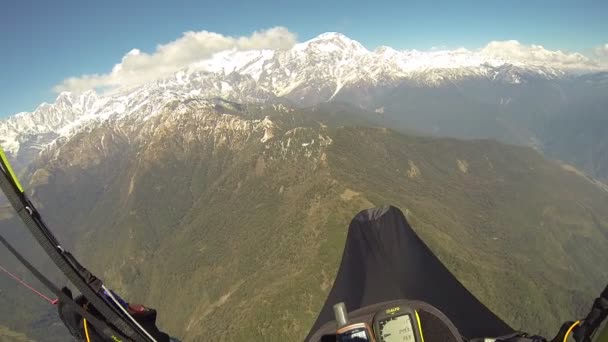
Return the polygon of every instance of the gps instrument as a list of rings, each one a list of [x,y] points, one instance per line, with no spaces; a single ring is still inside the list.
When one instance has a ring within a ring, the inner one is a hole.
[[[429,304],[421,301],[411,300],[396,300],[370,305],[348,313],[343,302],[333,306],[335,321],[329,322],[320,329],[310,341],[329,341],[331,335],[335,335],[335,341],[342,342],[368,341],[381,342],[462,342],[462,336],[454,325],[441,311]]]
[[[374,332],[379,342],[423,342],[424,338],[421,325],[420,317],[417,311],[410,306],[406,305],[399,305],[379,311],[374,317],[373,322]]]

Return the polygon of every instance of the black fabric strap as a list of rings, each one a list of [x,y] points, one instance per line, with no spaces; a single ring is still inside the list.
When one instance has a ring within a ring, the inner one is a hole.
[[[102,299],[97,292],[94,291],[68,258],[66,258],[65,252],[56,239],[41,219],[39,214],[35,208],[22,192],[18,191],[16,185],[12,182],[10,176],[4,171],[8,168],[3,165],[3,169],[0,173],[0,187],[4,192],[9,201],[31,233],[50,258],[82,294],[99,312],[102,317],[103,317],[123,335],[136,342],[150,342],[149,338],[142,332],[131,322],[122,317],[117,310]]]
[[[577,342],[587,342],[591,340],[591,337],[601,324],[608,316],[608,284],[599,297],[595,299],[591,310],[587,316],[582,322],[580,326],[575,329],[573,334],[574,338]]]

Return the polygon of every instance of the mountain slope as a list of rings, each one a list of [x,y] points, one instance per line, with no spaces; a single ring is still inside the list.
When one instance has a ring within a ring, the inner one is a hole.
[[[421,52],[417,51],[397,51],[389,47],[383,47],[370,52],[359,43],[339,33],[326,33],[306,42],[298,44],[289,50],[225,51],[191,65],[173,74],[153,82],[134,88],[126,88],[100,97],[91,91],[81,94],[61,93],[53,104],[42,103],[33,113],[20,113],[0,123],[0,131],[5,149],[15,154],[23,143],[27,146],[28,141],[48,142],[56,137],[68,134],[74,129],[91,120],[102,120],[114,115],[124,116],[142,109],[154,110],[160,108],[169,100],[218,97],[243,103],[269,101],[278,98],[288,99],[301,106],[308,106],[329,101],[335,98],[347,98],[358,105],[364,105],[366,100],[372,93],[405,85],[433,88],[472,80],[507,85],[523,85],[540,80],[552,80],[569,79],[580,73],[591,73],[602,69],[593,65],[579,65],[574,69],[552,65],[540,65],[533,61],[508,60],[483,51],[471,51],[465,50]],[[354,98],[353,93],[357,93],[362,99]],[[587,77],[585,81],[593,80]]]
[[[466,141],[407,136],[382,128],[336,127],[311,120],[308,112],[239,105],[228,102],[188,101],[168,104],[142,126],[132,126],[120,120],[106,122],[65,142],[60,149],[49,149],[29,168],[36,197],[51,224],[61,236],[76,237],[77,254],[108,283],[126,297],[158,308],[160,325],[173,334],[188,340],[220,339],[231,340],[279,340],[303,338],[321,306],[334,277],[350,219],[359,210],[388,202],[401,208],[428,245],[472,292],[516,328],[551,333],[562,321],[584,312],[608,276],[603,260],[608,260],[608,194],[603,187],[560,163],[545,160],[534,150],[486,141]]]
[[[2,341],[9,342],[26,342],[31,341],[23,334],[12,331],[10,329],[0,326],[0,337]]]
[[[599,136],[594,130],[596,121],[606,115],[593,108],[602,108],[608,91],[601,67],[579,55],[569,65],[547,60],[543,65],[533,60],[499,57],[487,49],[472,51],[461,49],[449,51],[398,51],[384,46],[371,52],[357,42],[339,33],[326,33],[286,50],[223,51],[158,80],[132,88],[119,89],[101,96],[90,91],[83,94],[61,93],[54,104],[43,104],[32,113],[20,113],[0,123],[0,142],[14,159],[17,169],[21,170],[43,149],[50,144],[62,144],[74,135],[98,126],[107,120],[126,120],[138,125],[157,115],[160,109],[170,102],[219,98],[240,103],[295,107],[310,107],[329,102],[344,103],[378,114],[402,129],[406,128],[436,135],[464,138],[487,138],[529,146],[545,151],[551,156],[570,161],[595,177],[607,178],[606,145],[581,141],[570,147],[561,127],[577,122],[574,141],[580,141],[582,136]],[[586,157],[581,157],[581,149],[593,151]]]
[[[546,154],[554,158],[561,159],[578,166],[590,174],[608,180],[608,117],[606,110],[608,103],[608,72],[584,77],[584,82],[569,85],[565,92],[568,96],[565,104],[555,111],[553,116],[538,132],[544,142]]]
[[[599,179],[608,178],[608,145],[605,141],[606,76],[595,67],[579,70],[497,58],[482,51],[398,51],[385,47],[372,51],[338,33],[328,33],[284,51],[225,51],[154,82],[104,95],[61,93],[54,104],[43,104],[32,113],[22,113],[0,122],[0,142],[29,183],[40,209],[67,247],[75,246],[96,272],[125,295],[160,308],[162,324],[174,333],[196,341],[208,336],[230,340],[247,339],[278,340],[304,335],[332,282],[349,219],[361,209],[389,202],[402,208],[426,242],[475,294],[518,328],[547,331],[572,315],[565,308],[580,312],[605,280],[606,240],[606,186],[565,163],[546,161],[535,151],[485,140],[465,141],[401,135],[395,132],[418,131],[429,135],[494,140],[533,147],[549,156],[570,163]],[[41,306],[29,300],[19,308],[16,299],[25,295],[3,279],[2,303],[17,310],[1,317],[12,330],[28,330],[37,339],[48,320],[29,324]],[[28,240],[14,233],[18,246],[28,246]],[[39,251],[32,251],[33,258],[47,269]],[[14,229],[13,220],[3,220],[0,224]],[[395,131],[368,127],[390,127]]]

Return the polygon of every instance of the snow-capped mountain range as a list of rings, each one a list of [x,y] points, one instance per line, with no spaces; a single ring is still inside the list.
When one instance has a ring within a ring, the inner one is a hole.
[[[85,127],[109,120],[131,117],[135,120],[147,120],[167,104],[175,100],[220,98],[241,103],[279,103],[295,106],[308,106],[337,99],[341,93],[348,89],[362,90],[383,87],[394,87],[404,83],[419,87],[437,87],[467,79],[476,79],[509,84],[518,84],[537,79],[550,80],[568,76],[572,71],[497,58],[484,53],[464,50],[422,52],[416,51],[399,51],[384,46],[371,52],[359,43],[339,33],[325,33],[309,41],[297,44],[288,50],[223,51],[206,60],[199,61],[171,75],[131,89],[123,89],[99,96],[93,90],[80,94],[62,92],[53,104],[42,103],[34,112],[19,113],[0,122],[0,143],[9,154],[16,155],[23,149],[40,150],[59,137],[69,137]]]

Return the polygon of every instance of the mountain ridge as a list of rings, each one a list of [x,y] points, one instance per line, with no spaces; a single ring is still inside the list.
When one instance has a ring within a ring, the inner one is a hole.
[[[424,241],[477,297],[516,327],[528,331],[551,333],[562,321],[583,313],[605,274],[593,260],[605,260],[608,193],[585,176],[526,147],[506,145],[492,140],[470,140],[404,135],[387,128],[358,125],[370,112],[351,113],[349,106],[320,105],[309,109],[297,109],[275,104],[242,104],[217,98],[169,101],[150,117],[147,112],[112,116],[43,151],[26,169],[31,197],[54,232],[92,271],[128,300],[145,303],[159,310],[159,325],[174,335],[190,340],[282,340],[305,336],[329,290],[340,257],[349,220],[357,211],[389,202],[401,208]],[[24,321],[12,322],[23,315],[5,317],[8,327],[23,329]],[[45,325],[40,324],[26,330],[38,337]],[[534,309],[521,312],[521,304]],[[544,286],[540,288],[535,280],[542,279]],[[511,298],[526,298],[524,304]]]
[[[124,296],[156,306],[160,312],[180,314],[158,316],[162,326],[192,340],[207,338],[238,340],[248,335],[261,340],[276,340],[305,335],[328,288],[339,259],[348,220],[359,209],[390,202],[402,208],[419,234],[472,291],[516,327],[531,331],[536,328],[548,333],[570,314],[583,312],[604,273],[597,273],[589,258],[602,258],[605,252],[603,236],[608,218],[601,208],[608,200],[608,193],[528,148],[504,145],[493,141],[471,141],[405,136],[384,128],[324,127],[320,123],[292,126],[291,112],[267,116],[276,125],[273,138],[262,142],[266,129],[260,116],[260,126],[242,131],[198,129],[198,124],[180,125],[168,110],[162,116],[168,122],[154,126],[165,127],[139,148],[128,150],[120,141],[100,163],[75,164],[82,147],[93,144],[110,127],[99,127],[64,146],[56,162],[34,164],[45,169],[53,178],[37,185],[36,196],[51,214],[56,225],[84,233],[77,250],[89,267]],[[515,288],[527,293],[528,306],[560,314],[540,317],[530,308],[529,316],[520,312]],[[197,106],[182,114],[207,121],[224,116],[220,113],[197,114]],[[539,277],[552,286],[551,295],[537,288],[532,280]],[[98,245],[113,246],[110,254]],[[581,207],[569,205],[575,197]],[[556,248],[538,248],[544,242]],[[242,323],[229,329],[231,320]],[[575,243],[587,245],[583,253]],[[238,313],[229,308],[240,307]]]
[[[475,79],[508,84],[520,84],[538,79],[551,80],[575,77],[582,72],[577,69],[563,69],[494,57],[487,53],[462,49],[450,51],[398,51],[384,46],[371,52],[357,42],[339,33],[329,32],[299,44],[288,50],[276,50],[224,51],[150,83],[101,95],[91,91],[80,94],[61,92],[53,104],[42,104],[33,113],[24,112],[0,121],[0,141],[6,150],[24,164],[39,150],[54,140],[71,136],[92,122],[101,122],[111,117],[131,115],[136,112],[147,111],[149,116],[169,101],[197,98],[207,99],[217,97],[242,103],[279,103],[296,107],[309,106],[330,101],[349,89],[365,93],[377,88],[394,88],[405,82],[417,87],[436,87],[461,81]],[[590,67],[586,73],[598,71]]]

